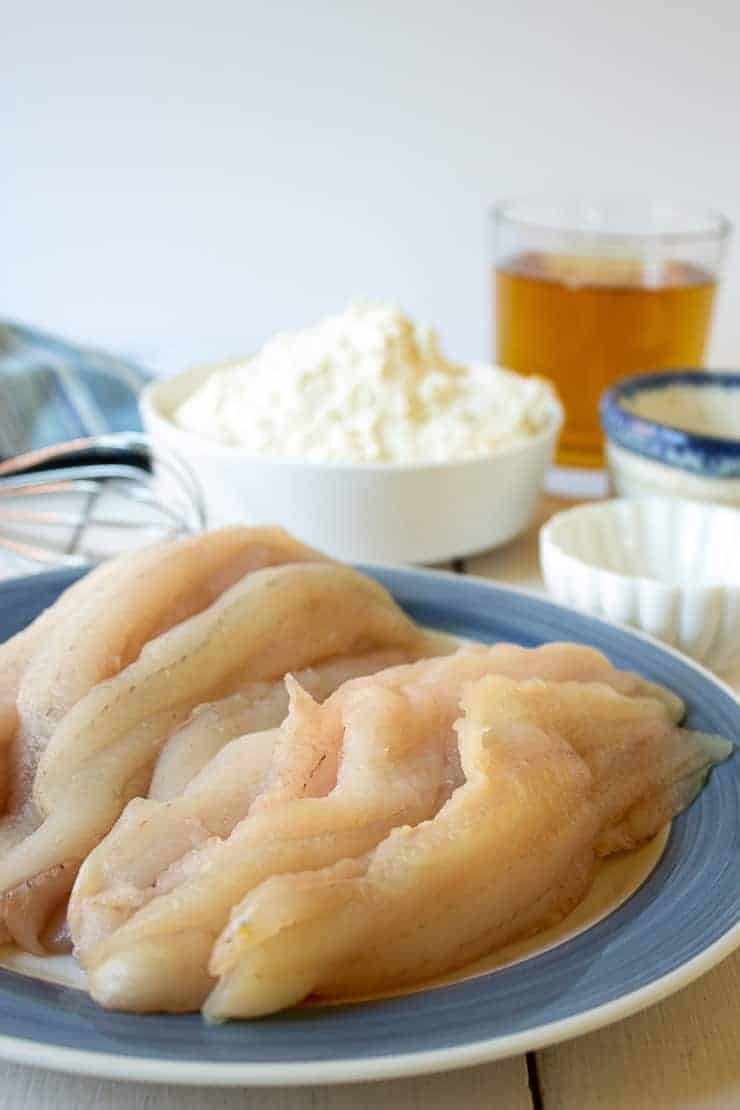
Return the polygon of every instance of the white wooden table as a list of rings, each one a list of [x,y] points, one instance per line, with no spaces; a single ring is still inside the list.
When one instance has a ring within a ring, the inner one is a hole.
[[[569,1043],[467,1071],[415,1079],[347,1087],[322,1087],[300,1090],[219,1089],[212,1090],[75,1078],[0,1062],[0,1110],[226,1110],[481,1110],[664,1110],[732,1110],[740,1107],[740,950],[711,973],[668,1000],[630,1019]],[[501,550],[455,567],[461,571],[541,591],[536,542],[538,524],[562,504],[551,498],[543,504],[539,519],[527,535]],[[740,691],[740,667],[728,679]]]

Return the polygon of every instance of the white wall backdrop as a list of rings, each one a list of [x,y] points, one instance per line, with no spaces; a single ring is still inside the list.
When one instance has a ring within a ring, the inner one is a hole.
[[[437,324],[450,353],[463,359],[490,354],[487,205],[500,195],[541,190],[623,188],[707,202],[740,219],[740,6],[735,0],[556,0],[449,0],[374,0],[337,2],[264,0],[25,0],[5,8],[2,23],[1,314],[137,355],[164,368],[250,350],[277,329],[304,325],[356,295],[396,299],[412,313]],[[715,328],[714,359],[740,366],[740,238],[731,257]]]

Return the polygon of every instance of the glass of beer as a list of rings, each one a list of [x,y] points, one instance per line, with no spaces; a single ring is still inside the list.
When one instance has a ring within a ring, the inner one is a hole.
[[[557,457],[560,465],[594,467],[604,464],[597,403],[604,388],[620,378],[640,371],[702,366],[720,270],[731,226],[722,215],[629,197],[590,198],[577,196],[550,200],[526,199],[503,201],[492,212],[495,240],[494,287],[497,363],[505,368],[548,377],[556,384],[565,407],[566,419]]]

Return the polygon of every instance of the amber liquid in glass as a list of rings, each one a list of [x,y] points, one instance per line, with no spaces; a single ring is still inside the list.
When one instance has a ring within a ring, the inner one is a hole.
[[[650,273],[639,259],[558,255],[531,252],[515,256],[495,269],[495,307],[497,326],[497,361],[503,367],[550,378],[557,387],[567,414],[556,461],[567,466],[603,466],[602,438],[597,410],[600,395],[609,384],[632,373],[683,366],[702,366],[716,286],[714,277],[695,265],[678,261],[662,263],[659,273]]]

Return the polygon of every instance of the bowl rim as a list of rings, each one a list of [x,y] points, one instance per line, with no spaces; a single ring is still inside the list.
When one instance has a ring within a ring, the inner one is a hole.
[[[602,426],[607,436],[625,450],[693,473],[722,480],[740,477],[740,439],[692,431],[634,413],[623,406],[623,401],[642,392],[664,389],[674,385],[684,385],[701,389],[716,386],[727,389],[740,389],[740,371],[707,370],[687,367],[655,371],[629,376],[609,387],[602,395],[599,407]]]
[[[152,426],[162,425],[168,435],[181,439],[184,449],[189,445],[192,450],[209,452],[228,461],[283,468],[300,468],[329,473],[358,473],[364,475],[445,471],[457,469],[484,467],[505,459],[509,460],[557,439],[565,419],[563,404],[555,394],[550,400],[548,423],[533,435],[518,442],[511,443],[492,453],[464,459],[379,462],[328,460],[254,454],[237,445],[225,444],[180,427],[162,410],[158,395],[160,390],[176,381],[196,377],[199,372],[206,375],[218,369],[219,365],[191,367],[151,382],[139,393],[139,407],[144,425],[151,432]]]
[[[541,556],[546,544],[555,551],[559,558],[568,560],[591,573],[630,583],[643,584],[658,590],[678,590],[684,595],[697,595],[720,590],[740,590],[740,581],[725,580],[714,582],[670,582],[643,574],[630,574],[607,567],[566,550],[554,534],[557,524],[567,517],[585,512],[592,514],[614,516],[614,507],[639,502],[668,504],[674,512],[701,511],[709,515],[723,515],[732,514],[740,527],[740,509],[730,505],[694,501],[688,498],[662,497],[658,494],[638,497],[616,497],[594,502],[587,502],[571,506],[556,513],[541,526],[538,537]]]

